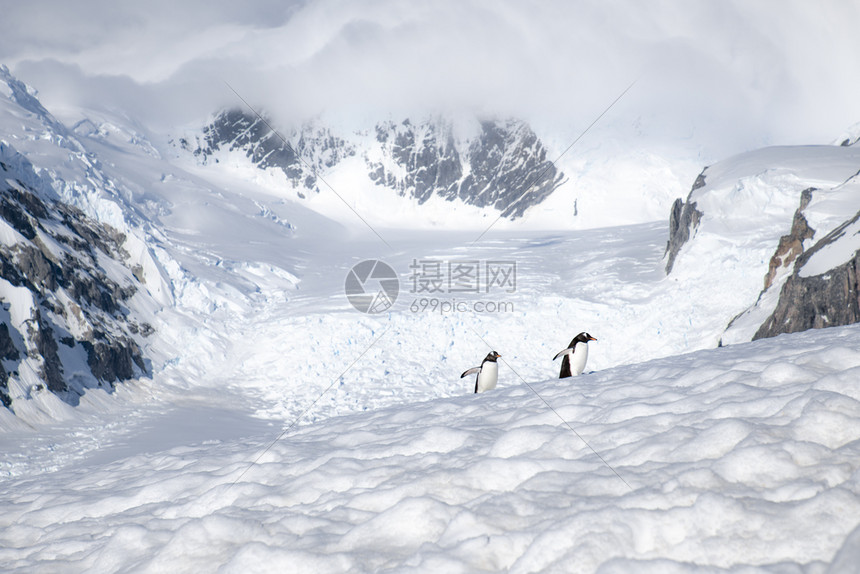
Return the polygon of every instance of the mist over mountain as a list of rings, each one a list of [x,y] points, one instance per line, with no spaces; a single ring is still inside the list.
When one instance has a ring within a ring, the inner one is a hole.
[[[813,6],[801,1],[744,3],[708,2],[655,9],[637,2],[552,2],[535,7],[513,2],[472,1],[429,3],[319,1],[251,4],[240,12],[228,3],[158,2],[156,9],[130,5],[105,11],[100,1],[79,3],[73,10],[61,3],[40,11],[25,5],[11,5],[0,27],[0,51],[6,64],[24,81],[38,87],[49,109],[98,107],[120,109],[163,133],[179,125],[200,125],[210,113],[240,104],[226,82],[248,101],[265,108],[284,122],[300,122],[326,111],[355,120],[389,115],[400,120],[430,112],[461,111],[521,119],[533,125],[550,123],[569,144],[631,81],[638,83],[614,113],[657,143],[684,141],[709,162],[764,145],[824,143],[856,120],[843,113],[855,108],[859,51],[852,24],[859,18],[857,5],[830,1]]]
[[[357,156],[364,160],[363,173],[356,173],[351,177],[362,178],[422,205],[434,196],[479,208],[492,207],[502,217],[517,219],[530,207],[538,204],[563,183],[564,176],[548,158],[547,150],[527,124],[518,120],[472,120],[466,134],[460,125],[440,117],[418,120],[382,121],[366,132],[338,133],[318,121],[305,123],[300,130],[291,130],[283,134],[273,129],[270,121],[251,112],[234,109],[219,113],[200,133],[183,136],[174,141],[181,149],[191,153],[201,164],[220,161],[219,154],[243,153],[250,163],[262,170],[275,170],[283,173],[286,185],[296,190],[296,195],[302,198],[309,192],[320,193],[322,176],[337,170],[345,160]]]

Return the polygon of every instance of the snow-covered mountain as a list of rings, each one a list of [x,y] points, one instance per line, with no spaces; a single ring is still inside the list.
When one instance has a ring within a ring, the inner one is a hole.
[[[192,154],[203,164],[220,161],[218,152],[243,154],[258,169],[282,172],[285,181],[301,199],[308,193],[319,193],[322,175],[339,168],[343,161],[358,154],[363,161],[363,169],[353,175],[423,204],[434,196],[481,208],[491,207],[502,217],[517,219],[530,207],[539,204],[563,182],[564,176],[548,158],[546,148],[526,123],[515,119],[454,121],[437,116],[420,120],[381,121],[370,130],[339,134],[317,121],[307,123],[298,129],[275,131],[271,120],[247,111],[235,109],[221,112],[197,134],[193,132],[177,138],[175,142],[180,148]]]
[[[330,130],[316,127],[310,123],[304,125],[301,129],[290,132],[286,136],[273,130],[268,120],[237,109],[220,112],[210,124],[204,127],[201,134],[182,137],[177,142],[182,149],[190,152],[203,164],[220,161],[215,156],[218,151],[243,153],[251,164],[262,170],[276,170],[281,171],[290,185],[301,198],[306,191],[319,192],[318,172],[326,168],[331,168],[347,157],[355,155],[355,147],[340,138],[333,136]]]
[[[492,196],[488,180],[520,181],[546,167],[546,149],[523,122],[474,122],[472,132],[439,117],[421,122],[380,123],[372,133],[345,132],[344,138],[315,121],[288,135],[289,147],[259,118],[235,110],[221,114],[203,131],[164,146],[127,118],[86,110],[69,131],[43,108],[33,93],[7,73],[7,114],[27,117],[26,132],[16,136],[60,197],[119,230],[140,261],[146,289],[159,304],[185,315],[186,319],[148,320],[158,332],[148,360],[168,366],[227,328],[232,331],[261,295],[278,285],[286,298],[319,310],[319,302],[335,298],[342,286],[325,275],[344,273],[361,251],[376,255],[381,244],[354,240],[361,227],[354,213],[333,211],[341,202],[312,204],[327,193],[322,178],[332,178],[341,190],[353,188],[351,177],[359,173],[373,189],[363,204],[361,185],[350,201],[360,215],[376,209],[400,213],[406,198],[420,210],[431,203],[466,206]],[[660,226],[622,233],[621,228],[542,241],[539,232],[510,237],[505,245],[452,246],[442,257],[512,259],[529,269],[510,300],[534,315],[576,316],[585,324],[612,320],[616,337],[603,340],[600,368],[751,339],[776,307],[776,295],[788,278],[787,264],[806,239],[779,239],[795,225],[795,234],[803,232],[798,206],[805,189],[804,211],[821,237],[843,221],[819,221],[815,191],[842,185],[833,197],[850,197],[857,153],[850,145],[761,149],[710,166],[698,177],[686,202],[677,201],[672,211],[667,266],[670,282],[626,270],[595,292],[596,275],[580,273],[584,266],[602,270],[621,260],[611,245],[616,234],[638,239],[634,265],[645,270],[657,266]],[[408,237],[407,248],[387,257],[407,280],[411,263],[428,250]],[[515,203],[517,191],[481,208],[503,216],[533,203]],[[518,320],[496,317],[516,332],[540,337],[541,324],[517,326]],[[545,184],[531,191],[550,195],[563,176],[551,167]],[[429,328],[415,317],[395,319],[411,336]],[[288,306],[278,323],[302,330],[307,328]],[[417,363],[426,365],[446,344],[430,343]],[[325,360],[306,372],[312,379],[334,367]],[[321,329],[339,329],[340,319],[322,315]],[[550,272],[541,261],[545,258],[567,264]],[[624,187],[607,190],[604,196],[626,197]],[[348,242],[355,254],[325,247]],[[383,234],[400,238],[403,232],[382,227]],[[621,307],[605,307],[610,299],[626,301]],[[376,405],[369,390],[353,407],[367,400]],[[427,396],[446,396],[432,385]],[[441,382],[445,375],[434,370],[432,377]],[[327,252],[327,262],[312,253]],[[530,243],[543,245],[534,255]],[[836,313],[819,313],[834,321]],[[393,186],[377,185],[374,177]],[[216,322],[213,310],[224,315]]]
[[[420,122],[380,122],[372,132],[337,132],[314,121],[287,135],[288,147],[261,118],[238,111],[224,112],[202,131],[164,146],[127,118],[87,110],[69,131],[40,105],[32,91],[5,72],[7,116],[25,118],[24,129],[6,121],[17,146],[22,146],[57,197],[118,230],[135,256],[130,264],[155,302],[194,319],[193,329],[181,320],[148,321],[159,333],[149,359],[166,366],[203,342],[192,337],[221,337],[199,326],[213,323],[213,310],[224,314],[214,332],[241,319],[260,295],[278,284],[288,300],[305,301],[312,308],[337,296],[340,285],[324,275],[344,273],[361,251],[377,254],[381,244],[354,240],[362,227],[353,213],[325,215],[340,202],[311,204],[326,192],[322,177],[340,184],[359,173],[374,190],[363,205],[360,184],[350,207],[360,214],[388,208],[397,214],[406,198],[419,209],[433,202],[491,210],[498,215],[528,214],[535,193],[549,203],[563,175],[550,165],[546,180],[519,203],[521,184],[547,168],[546,148],[523,122],[474,122],[472,132],[439,117]],[[575,314],[583,323],[612,320],[616,337],[603,340],[602,368],[718,345],[751,340],[777,306],[779,290],[802,280],[802,274],[789,281],[789,267],[800,252],[818,253],[809,242],[836,230],[857,207],[842,211],[850,200],[858,153],[851,145],[763,149],[731,158],[709,167],[698,177],[686,202],[677,201],[672,209],[666,266],[670,281],[627,271],[595,291],[596,275],[580,273],[584,265],[604,270],[620,257],[611,245],[613,235],[637,237],[636,265],[644,269],[658,265],[659,226],[624,233],[619,229],[544,242],[539,235],[509,236],[508,244],[449,248],[442,257],[512,259],[529,269],[513,298],[516,304],[542,316],[544,307],[556,308],[555,315]],[[428,250],[408,237],[398,241],[412,246],[388,257],[406,278],[412,263]],[[805,313],[805,327],[852,322],[834,310]],[[401,328],[413,334],[429,328],[413,318],[398,317]],[[519,332],[539,336],[542,328],[497,318]],[[288,308],[280,324],[306,328]],[[445,345],[430,344],[419,364],[426,364]],[[567,264],[550,272],[541,262],[544,257]],[[357,251],[353,254],[324,247],[345,242]],[[785,296],[782,309],[801,309],[794,296]],[[319,376],[332,367],[325,361],[306,375]],[[623,307],[605,308],[605,300],[625,300]],[[620,187],[603,195],[624,197],[628,190]],[[402,237],[402,231],[380,228],[389,237]],[[323,315],[325,330],[340,322]],[[325,262],[312,253],[321,250],[330,254]],[[529,243],[543,245],[533,256]]]
[[[860,244],[857,233],[857,222],[860,211],[860,150],[848,145],[768,148],[739,155],[706,168],[697,179],[686,201],[677,200],[671,212],[666,270],[671,276],[679,266],[699,266],[704,261],[734,278],[733,289],[741,299],[756,294],[749,307],[732,320],[722,339],[723,343],[734,343],[814,328],[851,324],[860,320],[858,308],[858,282],[855,261]]]
[[[414,124],[408,120],[378,124],[374,130],[381,149],[376,150],[377,160],[369,159],[370,177],[379,184],[392,188],[402,195],[412,196],[423,204],[433,193],[450,201],[459,200],[468,205],[494,208],[503,217],[514,219],[521,216],[529,207],[539,204],[562,183],[564,176],[549,160],[545,147],[525,122],[510,119],[480,121],[471,134],[462,139],[455,138],[456,126],[439,118]]]
[[[74,405],[88,388],[104,386],[150,374],[151,368],[142,350],[154,330],[150,323],[152,312],[167,300],[162,279],[142,239],[128,232],[119,204],[106,197],[115,191],[93,155],[89,154],[70,132],[44,109],[29,89],[0,67],[0,114],[4,128],[0,141],[0,299],[2,303],[0,330],[3,363],[0,367],[0,402],[22,415],[51,418],[51,392]],[[97,220],[100,215],[119,226]],[[35,167],[28,156],[43,164]]]
[[[0,143],[0,176],[4,177],[0,202],[0,262],[2,269],[0,296],[4,304],[0,336],[5,368],[0,368],[0,399],[7,408],[15,398],[21,407],[31,395],[45,388],[74,403],[87,387],[123,381],[149,372],[139,347],[142,339],[152,334],[152,327],[136,317],[129,307],[136,306],[130,300],[141,290],[143,267],[130,265],[131,255],[124,249],[125,237],[116,230],[89,218],[79,210],[61,202],[40,199],[38,191],[22,182],[40,179],[26,159],[4,143]]]

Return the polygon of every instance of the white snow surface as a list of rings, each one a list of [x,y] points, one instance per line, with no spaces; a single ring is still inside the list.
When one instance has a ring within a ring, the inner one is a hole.
[[[815,252],[801,270],[800,275],[805,277],[810,276],[823,275],[835,267],[849,260],[860,248],[860,222],[854,221],[841,230],[843,234],[833,242]]]
[[[430,232],[378,224],[372,234],[346,207],[332,219],[243,172],[205,172],[172,162],[168,152],[120,119],[101,112],[77,129],[73,154],[39,138],[35,119],[7,106],[26,121],[13,146],[39,167],[39,159],[53,162],[45,181],[81,181],[86,159],[97,179],[63,188],[94,216],[116,221],[140,238],[130,248],[163,308],[146,310],[156,331],[146,349],[153,376],[121,384],[112,392],[90,388],[75,409],[44,391],[0,411],[0,570],[11,572],[785,572],[854,572],[860,539],[860,327],[835,328],[714,349],[729,320],[754,303],[782,226],[776,220],[797,207],[759,181],[747,180],[731,195],[750,207],[750,220],[706,222],[666,278],[664,271],[665,222],[573,231],[493,230],[476,242],[476,231]],[[411,293],[414,261],[515,261],[517,288],[472,294]],[[386,314],[357,313],[343,295],[344,280],[352,264],[381,257],[400,274],[400,297]],[[560,381],[553,355],[581,330],[596,336],[584,375]],[[498,389],[477,395],[459,375],[493,349],[502,353]],[[759,211],[774,215],[760,234],[751,219]],[[477,304],[505,305],[501,312],[476,312]]]
[[[0,506],[0,560],[6,571],[275,572],[825,572],[835,554],[856,553],[856,536],[845,539],[860,522],[860,412],[858,327],[802,334],[609,369],[570,380],[512,381],[493,392],[460,396],[335,418],[285,432],[276,442],[280,426],[255,425],[235,409],[180,398],[148,424],[106,416],[115,433],[127,436],[126,445],[109,445],[51,471],[33,468],[28,475],[5,478]],[[503,370],[527,372],[523,365],[511,360]],[[838,572],[852,572],[857,562],[848,562]]]

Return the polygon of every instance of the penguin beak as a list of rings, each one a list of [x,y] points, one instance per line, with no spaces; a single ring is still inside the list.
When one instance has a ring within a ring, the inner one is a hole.
[[[589,341],[597,341],[597,339],[589,335],[588,338]]]

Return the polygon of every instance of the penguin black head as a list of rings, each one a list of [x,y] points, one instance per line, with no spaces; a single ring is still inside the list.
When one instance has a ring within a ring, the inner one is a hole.
[[[597,341],[597,339],[593,337],[589,334],[585,332],[582,332],[576,336],[570,343],[568,348],[574,348],[577,343],[583,343],[587,344],[590,341]]]
[[[484,360],[484,362],[490,361],[491,362],[497,362],[497,359],[501,357],[501,355],[494,351],[493,351],[488,354]]]

